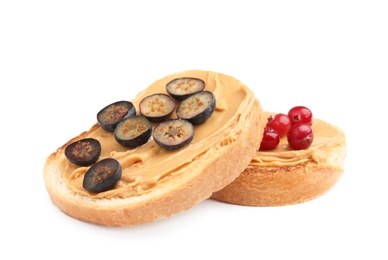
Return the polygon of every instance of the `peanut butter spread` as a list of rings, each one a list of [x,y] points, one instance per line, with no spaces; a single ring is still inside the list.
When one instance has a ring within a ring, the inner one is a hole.
[[[273,150],[267,151],[258,151],[256,155],[252,160],[250,164],[251,167],[264,166],[270,167],[273,166],[277,167],[282,166],[288,166],[300,164],[309,161],[313,161],[322,164],[327,160],[327,154],[325,150],[334,148],[340,145],[345,141],[345,137],[342,131],[335,126],[319,119],[314,119],[313,121],[312,128],[314,132],[314,138],[313,142],[309,148],[304,150],[292,150],[288,145],[287,137],[285,136],[281,138],[278,147]],[[266,118],[268,118],[270,114],[266,112]]]
[[[194,138],[192,142],[181,149],[169,151],[158,146],[152,138],[144,145],[131,149],[122,146],[114,139],[114,134],[99,127],[94,127],[88,132],[88,136],[99,140],[102,148],[99,160],[109,157],[117,159],[122,167],[122,175],[120,180],[113,189],[99,193],[90,193],[83,188],[83,176],[89,167],[76,166],[68,161],[65,156],[61,155],[61,164],[68,187],[77,194],[97,198],[122,198],[139,195],[149,192],[158,185],[171,178],[177,178],[184,173],[183,167],[211,149],[215,149],[236,141],[245,124],[245,118],[241,115],[256,99],[252,91],[235,78],[222,74],[212,72],[193,70],[170,75],[155,82],[135,97],[132,101],[138,112],[140,101],[145,97],[157,93],[166,93],[166,84],[173,79],[181,77],[195,77],[204,80],[206,84],[205,90],[212,91],[216,98],[216,108],[213,114],[205,123],[195,126]]]

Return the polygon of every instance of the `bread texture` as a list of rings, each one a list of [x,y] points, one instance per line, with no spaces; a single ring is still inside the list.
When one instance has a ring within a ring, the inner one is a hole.
[[[295,204],[305,202],[321,196],[328,191],[338,182],[344,171],[344,162],[346,155],[346,144],[345,135],[340,128],[319,119],[315,119],[313,123],[313,129],[315,133],[314,141],[316,144],[307,149],[309,151],[293,151],[287,147],[286,141],[283,139],[282,148],[275,151],[257,151],[256,155],[250,164],[237,179],[221,190],[214,193],[212,198],[217,200],[234,204],[249,206],[281,206]]]
[[[143,193],[141,192],[135,193],[130,196],[113,196],[100,197],[94,194],[76,192],[69,184],[69,180],[64,177],[71,166],[64,157],[64,151],[67,145],[75,141],[89,136],[101,130],[97,123],[88,130],[68,141],[64,145],[48,156],[43,169],[43,175],[47,191],[53,203],[66,214],[76,219],[86,222],[113,227],[139,225],[149,223],[161,218],[165,218],[189,209],[198,203],[210,197],[213,192],[221,189],[231,182],[249,165],[261,140],[263,127],[266,121],[259,101],[249,89],[238,80],[230,76],[214,72],[193,70],[173,74],[154,82],[147,90],[155,87],[159,92],[170,79],[181,77],[196,77],[201,78],[209,84],[217,84],[216,96],[223,91],[227,96],[228,88],[234,87],[238,92],[243,91],[246,95],[242,103],[238,105],[231,124],[225,130],[210,134],[209,140],[195,157],[190,157],[188,162],[182,163],[174,173],[158,179],[153,184],[152,188]],[[193,144],[171,153],[169,159],[179,155],[183,158],[197,147],[193,140]],[[141,98],[147,95],[147,91],[142,91],[134,100],[134,104],[138,103]],[[220,97],[219,105],[220,115],[224,110],[225,102]],[[146,160],[143,164],[150,163],[153,170],[151,160]],[[211,119],[204,124],[212,124]],[[102,149],[110,149],[104,145]]]

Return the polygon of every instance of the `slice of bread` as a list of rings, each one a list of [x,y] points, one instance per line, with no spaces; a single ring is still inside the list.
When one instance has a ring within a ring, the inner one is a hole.
[[[305,150],[293,150],[289,148],[287,141],[287,137],[282,137],[279,145],[275,150],[267,151],[258,151],[249,165],[236,180],[221,190],[213,194],[212,198],[217,200],[239,205],[254,206],[280,206],[301,203],[315,198],[325,193],[333,187],[338,181],[342,175],[344,170],[344,162],[346,155],[346,143],[345,136],[341,129],[329,123],[319,119],[314,119],[312,127],[314,131],[314,140],[311,146]]]
[[[231,182],[249,165],[261,141],[264,126],[266,122],[260,103],[251,90],[236,78],[223,74],[209,71],[193,70],[173,74],[156,81],[134,98],[132,102],[138,110],[141,99],[155,93],[166,93],[165,85],[175,78],[186,77],[195,77],[204,80],[206,84],[205,90],[211,91],[216,96],[216,108],[213,114],[205,123],[195,126],[194,138],[191,143],[177,150],[169,151],[159,147],[151,137],[148,143],[134,149],[125,148],[116,142],[112,133],[101,128],[97,123],[88,130],[68,141],[64,145],[48,156],[43,171],[44,181],[51,200],[64,213],[78,220],[108,226],[125,226],[145,224],[183,211],[210,197],[213,192],[221,189]],[[117,159],[122,167],[123,171],[121,178],[114,188],[98,193],[92,193],[85,190],[82,185],[83,177],[89,167],[73,165],[64,154],[65,149],[70,143],[88,137],[93,137],[101,142],[102,150],[99,160],[109,157]]]

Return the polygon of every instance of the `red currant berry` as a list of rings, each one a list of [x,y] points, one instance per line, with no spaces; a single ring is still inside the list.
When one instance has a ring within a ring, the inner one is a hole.
[[[311,126],[313,121],[313,116],[311,111],[309,108],[302,106],[295,106],[289,110],[288,115],[291,121],[291,125],[299,124],[299,123],[303,124],[307,124]]]
[[[263,136],[259,150],[270,150],[276,148],[280,141],[280,138],[276,130],[273,129],[269,127],[265,127],[264,130]]]
[[[277,114],[269,118],[266,126],[271,128],[277,131],[280,137],[282,137],[287,134],[291,126],[291,122],[289,117],[287,115],[280,113]]]
[[[298,150],[307,149],[312,143],[314,138],[314,134],[312,128],[307,124],[298,124],[291,127],[287,135],[287,139],[290,147],[294,150]]]

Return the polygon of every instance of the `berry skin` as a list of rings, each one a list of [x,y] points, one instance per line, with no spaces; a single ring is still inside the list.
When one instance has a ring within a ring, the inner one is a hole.
[[[310,125],[311,127],[313,120],[313,116],[311,111],[309,108],[302,106],[296,106],[292,108],[291,108],[288,113],[288,116],[291,121],[291,125],[300,124],[298,123]]]
[[[269,127],[265,127],[264,130],[263,136],[259,150],[270,150],[275,149],[278,145],[280,141],[280,139],[279,135],[277,131]]]
[[[298,125],[293,125],[290,129],[287,135],[287,139],[290,147],[294,150],[300,150],[309,148],[312,143],[314,138],[314,134],[312,128],[307,124],[296,124]]]
[[[291,121],[287,114],[279,113],[269,118],[266,126],[271,128],[278,132],[279,136],[282,137],[286,135],[289,130],[291,126]]]

